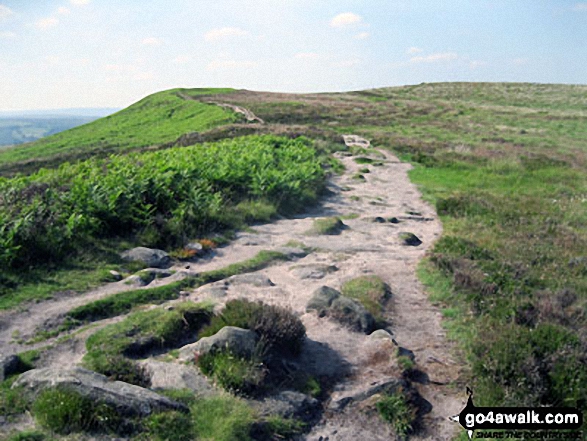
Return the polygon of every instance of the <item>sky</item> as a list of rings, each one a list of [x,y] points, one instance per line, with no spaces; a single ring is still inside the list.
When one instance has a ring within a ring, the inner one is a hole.
[[[299,92],[349,91],[378,87],[449,81],[527,82],[587,84],[587,2],[560,0],[125,0],[0,0],[0,111],[89,107],[125,107],[154,92],[177,87],[231,87],[262,91]]]

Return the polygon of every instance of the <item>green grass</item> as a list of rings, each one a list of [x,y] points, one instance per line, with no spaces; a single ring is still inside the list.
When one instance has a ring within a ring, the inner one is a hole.
[[[198,359],[198,366],[203,374],[214,380],[214,382],[226,390],[235,394],[242,395],[260,394],[264,391],[263,384],[266,375],[266,371],[260,358],[247,359],[233,354],[227,351],[212,353],[201,355]]]
[[[88,338],[86,342],[87,352],[83,360],[86,367],[111,376],[113,361],[123,356],[136,358],[164,348],[171,349],[188,340],[193,340],[198,330],[208,322],[212,313],[212,306],[208,304],[196,304],[188,302],[176,305],[173,309],[167,310],[159,308],[146,311],[135,312],[120,322],[106,326]]]
[[[378,322],[383,322],[384,305],[390,296],[390,292],[389,288],[379,276],[373,275],[363,276],[345,282],[341,287],[341,291],[344,296],[357,300],[364,306],[366,310],[372,314]]]
[[[385,395],[376,405],[378,411],[383,420],[389,423],[400,437],[404,437],[411,432],[413,423],[415,418],[415,410],[410,406],[401,390],[391,395]]]
[[[36,421],[40,426],[57,433],[66,435],[71,433],[82,432],[123,433],[122,420],[118,413],[114,408],[102,403],[96,403],[92,399],[85,397],[74,391],[64,388],[58,388],[44,390],[36,399],[32,406],[32,413]]]
[[[43,432],[36,430],[25,430],[14,434],[10,436],[7,440],[10,441],[49,441],[55,439],[49,436]]]
[[[131,106],[117,113],[90,123],[43,139],[30,144],[0,151],[0,175],[5,171],[15,170],[13,164],[33,159],[40,165],[49,165],[67,160],[114,153],[137,148],[158,145],[174,141],[186,133],[206,131],[220,125],[236,121],[239,117],[232,112],[221,107],[192,100],[187,100],[179,96],[181,93],[196,97],[205,94],[231,93],[230,89],[174,89],[151,95]]]
[[[242,400],[229,396],[220,396],[218,397],[210,398],[199,400],[191,407],[191,412],[193,416],[194,435],[196,439],[220,441],[247,441],[251,440],[250,433],[251,427],[257,419],[255,412]]]

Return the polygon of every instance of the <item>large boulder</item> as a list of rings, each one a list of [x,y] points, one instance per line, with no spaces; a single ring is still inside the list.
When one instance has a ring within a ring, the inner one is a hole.
[[[195,343],[182,347],[179,352],[179,361],[188,361],[193,360],[195,354],[204,355],[211,352],[228,351],[234,354],[242,357],[249,358],[253,355],[257,342],[256,334],[252,331],[236,327],[226,326],[217,333],[209,337],[203,337]]]
[[[150,375],[152,390],[165,389],[186,389],[190,390],[198,397],[206,397],[216,395],[218,392],[210,383],[208,379],[202,374],[195,367],[183,364],[162,362],[150,359],[140,363]]]
[[[131,262],[136,262],[136,261],[144,263],[147,267],[154,268],[169,268],[172,262],[170,257],[164,250],[152,249],[144,247],[138,247],[126,251],[121,254],[123,260]]]
[[[24,387],[26,392],[34,397],[44,390],[60,387],[72,390],[96,402],[101,402],[114,408],[120,414],[126,416],[147,416],[156,411],[176,410],[187,411],[185,406],[145,388],[118,381],[111,382],[103,375],[78,367],[68,369],[56,368],[48,368],[36,369],[23,373],[12,387]]]

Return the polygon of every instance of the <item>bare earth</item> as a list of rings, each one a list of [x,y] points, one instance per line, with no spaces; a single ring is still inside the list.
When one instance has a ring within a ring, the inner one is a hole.
[[[369,156],[384,162],[383,166],[357,165],[353,157],[339,156],[346,168],[345,174],[332,178],[329,187],[332,192],[321,206],[304,215],[254,227],[254,232],[240,233],[233,243],[218,250],[214,258],[192,264],[188,270],[178,265],[176,275],[149,285],[168,283],[190,273],[219,268],[254,256],[258,251],[279,248],[295,240],[316,250],[298,261],[281,262],[258,272],[271,280],[271,287],[237,276],[228,284],[221,282],[201,287],[190,294],[190,299],[200,301],[219,291],[213,287],[221,287],[226,295],[216,301],[222,302],[239,297],[287,306],[299,314],[307,329],[308,340],[302,355],[303,362],[316,374],[338,375],[341,381],[336,385],[320,422],[304,438],[308,440],[386,440],[395,439],[392,431],[373,413],[355,406],[344,412],[329,411],[329,404],[395,377],[399,374],[391,362],[398,346],[414,351],[417,368],[425,374],[415,388],[433,406],[423,419],[423,427],[411,440],[449,440],[454,438],[458,426],[447,419],[464,408],[464,394],[454,384],[460,374],[460,366],[451,356],[454,352],[442,329],[439,309],[431,304],[415,274],[417,264],[441,233],[442,227],[432,207],[423,202],[417,189],[406,176],[411,165],[401,163],[390,153],[373,149]],[[366,274],[378,274],[391,288],[392,296],[387,313],[395,341],[373,339],[366,335],[350,331],[333,321],[304,310],[315,289],[325,285],[338,289],[345,281]],[[42,365],[68,366],[79,362],[85,351],[84,341],[95,329],[80,333],[64,343],[45,342],[34,345],[25,345],[15,340],[30,338],[41,323],[60,316],[74,307],[114,293],[131,289],[121,281],[77,297],[63,297],[15,311],[0,313],[0,354],[15,353],[54,343],[41,360]],[[347,228],[338,236],[306,235],[316,217],[345,216],[352,213],[359,217],[343,220]],[[403,245],[398,234],[405,231],[415,233],[424,243],[416,247]],[[308,278],[300,278],[300,268],[323,268],[323,264],[337,267],[336,272],[317,272]],[[353,179],[353,175],[366,166],[370,169],[363,182]],[[394,215],[401,221],[397,224],[373,221],[378,216],[388,219]],[[99,324],[111,323],[117,318]]]

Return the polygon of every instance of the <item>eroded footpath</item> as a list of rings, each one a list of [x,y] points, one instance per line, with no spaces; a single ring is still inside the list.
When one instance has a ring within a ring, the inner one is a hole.
[[[357,161],[357,156],[339,155],[346,169],[343,175],[333,177],[329,184],[330,194],[319,207],[304,215],[254,227],[251,231],[240,233],[231,244],[216,251],[214,258],[175,267],[175,276],[155,282],[161,284],[251,258],[260,251],[302,247],[311,250],[306,256],[274,264],[256,273],[259,277],[239,277],[206,285],[189,292],[188,299],[196,301],[211,299],[220,305],[234,298],[243,298],[289,307],[298,314],[306,327],[308,339],[299,361],[309,373],[337,379],[327,399],[322,403],[323,411],[320,419],[303,438],[309,440],[394,440],[393,430],[373,411],[374,390],[402,377],[395,362],[398,349],[414,359],[416,375],[408,381],[421,397],[421,412],[418,430],[410,440],[451,440],[458,428],[447,418],[461,411],[464,404],[463,393],[454,386],[459,374],[459,365],[451,358],[452,348],[441,325],[440,310],[431,304],[416,274],[417,264],[441,233],[441,224],[432,207],[423,202],[417,189],[408,179],[409,164],[402,163],[388,152],[369,147],[366,154],[358,155],[371,161]],[[393,338],[378,338],[354,331],[327,317],[320,317],[313,311],[307,312],[306,307],[316,290],[323,286],[339,289],[346,281],[365,275],[377,275],[390,287],[391,295],[385,314]],[[52,341],[26,346],[14,341],[14,335],[32,335],[40,323],[57,319],[73,307],[130,288],[119,281],[82,296],[57,299],[0,317],[4,324],[0,332],[1,353],[14,353],[46,345]],[[44,367],[77,363],[84,354],[88,331],[76,335],[63,344],[55,344],[43,358]],[[345,226],[337,235],[308,234],[316,218],[340,216]],[[423,242],[417,246],[405,245],[401,232],[412,232]]]

